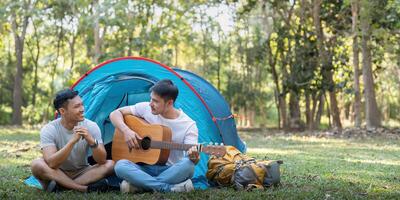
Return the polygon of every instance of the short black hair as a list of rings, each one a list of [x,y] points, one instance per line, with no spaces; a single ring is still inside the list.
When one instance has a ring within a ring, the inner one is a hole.
[[[150,91],[153,92],[165,100],[163,101],[173,100],[174,103],[178,95],[178,88],[174,85],[172,81],[168,79],[164,79],[159,81],[156,84],[150,88]]]
[[[64,89],[59,91],[58,91],[55,98],[53,102],[54,107],[57,111],[58,112],[61,107],[65,107],[66,106],[69,99],[72,99],[78,95],[78,92],[70,89]]]

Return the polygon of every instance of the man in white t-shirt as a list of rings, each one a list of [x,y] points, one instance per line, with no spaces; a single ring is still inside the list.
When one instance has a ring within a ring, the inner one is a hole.
[[[101,179],[113,173],[114,162],[111,160],[106,160],[106,152],[102,141],[100,129],[96,123],[84,118],[83,114],[84,110],[83,103],[77,92],[68,89],[58,92],[53,102],[55,108],[61,117],[52,121],[43,127],[40,132],[40,145],[43,153],[43,157],[33,161],[31,165],[32,174],[37,178],[45,190],[51,192],[58,188],[58,184],[65,189],[70,189],[83,192],[102,191],[107,191],[108,187],[106,179]],[[97,164],[91,166],[87,163],[87,158],[89,147],[92,151],[93,157]]]
[[[138,103],[134,105],[120,108],[114,111],[110,115],[110,119],[114,126],[124,134],[125,140],[129,148],[140,148],[138,141],[141,137],[132,130],[124,123],[123,115],[134,115],[142,118],[151,124],[159,124],[171,128],[172,134],[172,142],[184,144],[198,144],[198,132],[196,123],[181,110],[174,107],[174,103],[178,95],[178,90],[171,80],[164,79],[158,82],[151,88],[151,102],[146,102]],[[124,159],[117,162],[114,169],[117,176],[125,180],[121,184],[121,192],[128,192],[150,191],[169,192],[187,192],[193,190],[193,185],[190,179],[193,176],[195,164],[199,161],[199,154],[195,146],[187,151],[189,152],[184,152],[176,150],[171,150],[168,161],[165,165],[155,165],[137,164]]]

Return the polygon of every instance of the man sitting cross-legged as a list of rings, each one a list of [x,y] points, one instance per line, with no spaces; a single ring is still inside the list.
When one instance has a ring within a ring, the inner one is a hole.
[[[101,133],[99,128],[96,123],[84,118],[83,114],[84,110],[83,103],[77,92],[67,89],[58,92],[54,101],[54,106],[61,117],[49,123],[42,128],[40,134],[40,145],[43,153],[43,157],[33,161],[31,165],[31,170],[33,174],[40,182],[45,190],[50,192],[55,190],[59,185],[66,189],[76,190],[81,192],[102,191],[107,190],[106,179],[101,179],[113,173],[114,162],[111,160],[106,160],[106,152],[101,137]],[[87,156],[89,148],[91,148],[94,160],[98,163],[92,166],[87,163]]]
[[[172,132],[172,142],[184,144],[196,144],[198,141],[198,132],[196,123],[181,110],[174,107],[174,103],[178,95],[178,90],[171,80],[161,80],[154,85],[151,89],[151,101],[139,103],[134,105],[120,108],[114,111],[110,115],[110,119],[115,127],[121,131],[129,148],[140,148],[138,142],[141,138],[137,133],[132,130],[125,124],[123,115],[134,115],[142,118],[151,124],[160,124],[171,128]],[[124,180],[121,184],[121,192],[151,191],[168,192],[187,192],[193,190],[193,185],[190,179],[194,172],[194,166],[199,160],[199,154],[196,147],[192,147],[187,153],[176,150],[171,150],[168,160],[167,165],[151,165],[134,163],[128,160],[119,160],[115,166],[115,171],[116,175]]]

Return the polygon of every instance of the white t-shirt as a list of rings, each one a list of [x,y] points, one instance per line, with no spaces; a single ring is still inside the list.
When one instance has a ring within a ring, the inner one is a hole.
[[[172,142],[176,143],[185,144],[198,144],[198,130],[195,122],[180,109],[179,108],[180,113],[178,118],[174,119],[169,119],[165,118],[160,115],[155,115],[151,113],[151,108],[148,102],[143,102],[130,106],[131,113],[136,116],[140,117],[144,119],[151,124],[157,124],[166,126],[170,128],[172,132]],[[167,164],[167,165],[171,165],[176,163],[183,158],[186,152],[178,150],[171,150]]]

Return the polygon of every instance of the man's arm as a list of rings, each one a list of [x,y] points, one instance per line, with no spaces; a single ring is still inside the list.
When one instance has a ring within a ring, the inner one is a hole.
[[[80,127],[74,128],[75,133],[76,132],[84,138],[90,146],[92,146],[96,144],[96,140],[95,139],[92,134],[93,134],[98,136],[97,137],[97,138],[101,136],[99,136],[100,132],[100,128],[99,130],[96,124],[96,128],[98,129],[91,129],[91,135],[86,127]],[[101,143],[94,148],[92,148],[93,155],[93,159],[99,164],[105,164],[106,162],[106,158],[107,154],[103,144]]]
[[[128,129],[131,129],[125,124],[123,116],[126,115],[132,115],[131,108],[130,110],[129,106],[125,106],[115,110],[110,114],[110,119],[115,128],[117,128],[122,132],[123,132]]]
[[[105,164],[106,162],[106,158],[107,154],[103,144],[98,144],[98,146],[94,148],[92,148],[93,155],[93,159],[99,164]]]
[[[123,107],[113,111],[110,115],[110,119],[115,128],[119,130],[124,135],[125,141],[130,149],[135,148],[140,148],[138,141],[138,139],[141,139],[139,135],[132,130],[125,124],[123,116],[126,115],[133,114],[129,106],[124,106],[126,107]]]
[[[197,144],[198,142],[198,130],[196,124],[194,123],[188,130],[185,137],[184,142],[186,144]],[[190,160],[195,164],[197,164],[200,159],[200,156],[196,146],[193,146],[193,147],[189,149],[187,153],[189,157]]]
[[[74,137],[62,148],[58,151],[54,145],[51,145],[43,148],[42,152],[43,154],[43,158],[50,168],[55,169],[59,168],[59,167],[68,157],[73,148],[73,147],[76,143],[82,137],[79,135],[74,133]]]

